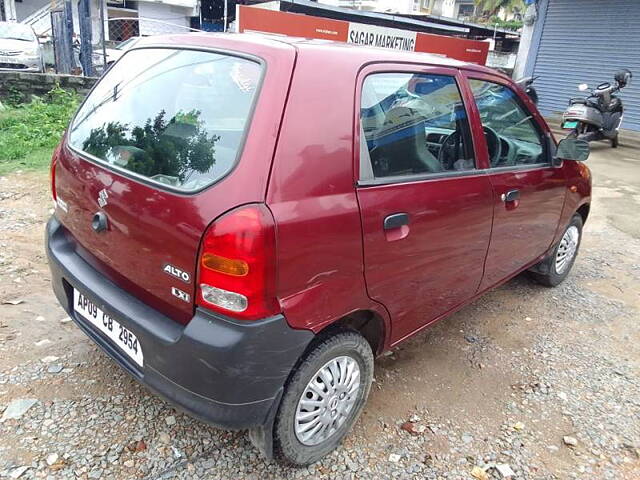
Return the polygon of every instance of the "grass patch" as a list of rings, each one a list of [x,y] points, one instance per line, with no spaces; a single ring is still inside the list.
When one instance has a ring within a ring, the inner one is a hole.
[[[11,106],[0,112],[0,176],[18,170],[25,170],[42,169],[48,167],[52,152],[60,139],[78,105],[78,98],[76,94],[57,87],[49,92],[45,97],[34,99],[31,103]]]
[[[0,157],[0,176],[9,174],[18,170],[26,171],[29,170],[43,170],[49,168],[53,151],[53,148],[38,148],[28,153],[22,158],[15,160],[5,160]]]

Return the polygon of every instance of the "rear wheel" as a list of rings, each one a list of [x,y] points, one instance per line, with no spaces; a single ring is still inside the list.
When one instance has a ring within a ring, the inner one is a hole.
[[[619,134],[616,134],[611,140],[611,147],[613,148],[617,148],[619,145]]]
[[[337,447],[356,421],[367,399],[373,377],[373,355],[370,345],[361,335],[355,332],[343,332],[330,337],[317,345],[308,353],[288,383],[275,421],[274,444],[276,456],[285,463],[300,466],[308,465],[320,459]]]
[[[579,214],[575,214],[566,228],[561,239],[548,257],[531,269],[530,274],[536,281],[546,286],[554,287],[560,284],[568,275],[575,261],[579,248],[581,240],[583,224],[582,218]]]

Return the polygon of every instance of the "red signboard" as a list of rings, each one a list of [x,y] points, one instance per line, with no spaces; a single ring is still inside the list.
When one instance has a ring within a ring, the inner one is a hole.
[[[262,32],[307,38],[325,39],[355,44],[368,45],[399,50],[433,53],[468,62],[484,65],[488,54],[489,44],[485,42],[378,26],[285,12],[256,7],[238,5],[237,10],[238,32]]]

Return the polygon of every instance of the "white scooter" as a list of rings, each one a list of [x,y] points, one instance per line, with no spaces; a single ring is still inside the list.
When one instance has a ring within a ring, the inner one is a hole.
[[[588,142],[609,139],[613,148],[617,148],[619,141],[618,136],[623,117],[623,107],[622,100],[614,95],[631,82],[632,74],[629,70],[623,69],[615,74],[615,86],[607,82],[603,83],[592,89],[588,98],[574,98],[570,100],[567,110],[563,113],[562,128],[570,130],[568,137],[577,138]],[[578,88],[582,91],[589,91],[588,84],[581,84]]]

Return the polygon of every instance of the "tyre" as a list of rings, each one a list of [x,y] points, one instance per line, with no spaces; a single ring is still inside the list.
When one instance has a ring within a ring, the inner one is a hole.
[[[302,361],[288,382],[275,420],[274,433],[274,450],[276,457],[280,462],[296,466],[308,465],[322,458],[337,447],[359,417],[368,396],[373,376],[373,354],[369,343],[357,332],[342,332],[329,337],[311,349]]]
[[[566,228],[560,240],[549,256],[530,270],[530,275],[538,282],[546,286],[554,287],[560,284],[568,275],[576,259],[581,241],[583,224],[582,218],[579,214],[575,214]]]
[[[568,133],[569,134],[565,137],[567,138],[572,139],[577,139],[578,137],[578,133],[577,129],[575,129]]]
[[[618,148],[619,144],[619,134],[616,134],[611,140],[611,147],[614,148]]]

